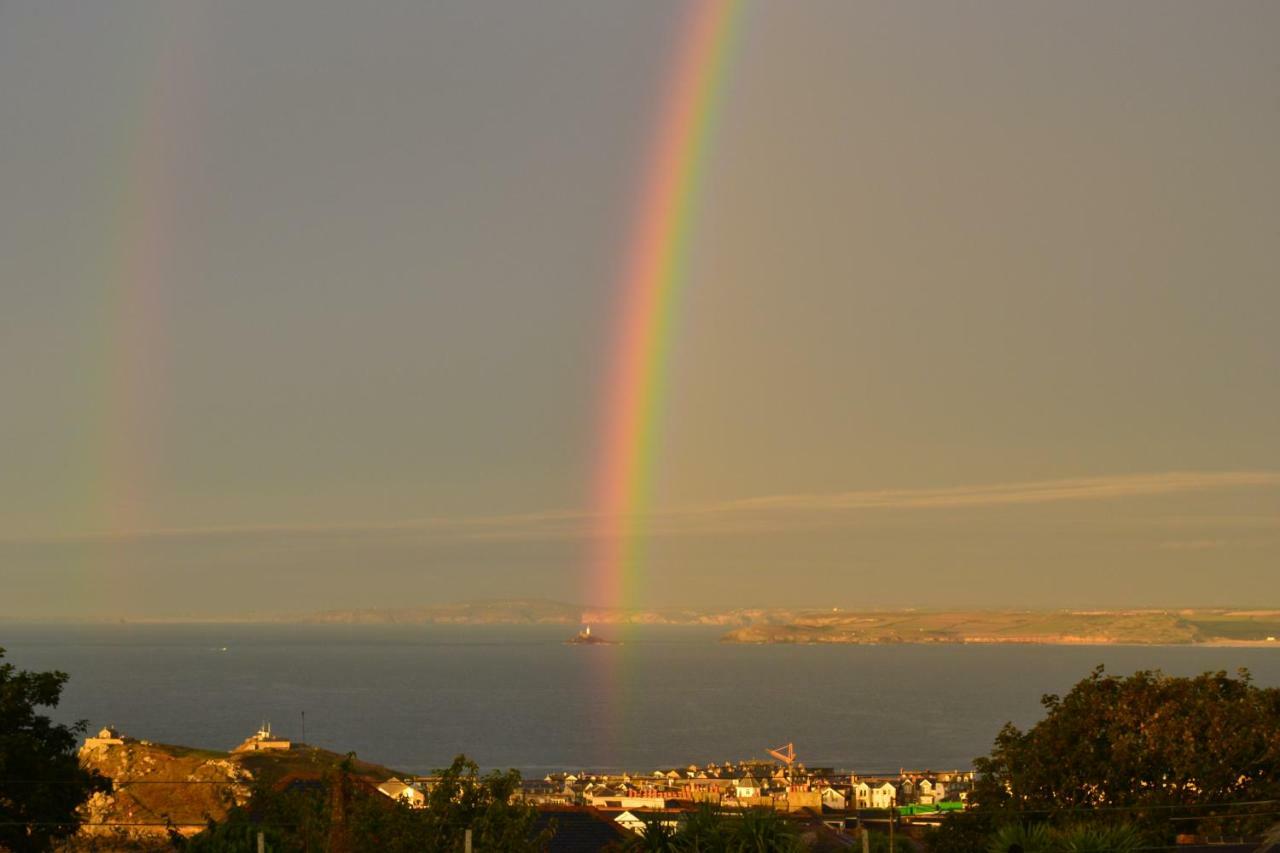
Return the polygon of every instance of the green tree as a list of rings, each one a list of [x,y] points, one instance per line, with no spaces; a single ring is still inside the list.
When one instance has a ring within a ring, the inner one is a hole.
[[[85,729],[84,721],[68,726],[53,723],[48,717],[36,712],[38,708],[56,708],[69,675],[60,671],[38,672],[19,670],[13,664],[3,662],[4,650],[0,648],[0,849],[24,852],[50,849],[54,843],[75,833],[81,823],[77,810],[94,792],[109,787],[105,779],[80,767],[77,755],[78,740]]]
[[[261,782],[255,785],[247,804],[231,807],[221,821],[210,820],[205,830],[190,839],[184,839],[175,831],[171,831],[172,846],[200,853],[234,853],[256,849],[256,838],[260,832],[265,836],[266,848],[273,853],[291,853],[295,851],[318,851],[326,848],[330,830],[329,797],[330,784],[336,774],[330,772],[325,779],[277,788]]]
[[[707,803],[702,803],[685,821],[679,830],[677,839],[678,849],[687,853],[714,853],[725,849],[728,831],[724,814],[717,808]]]
[[[1099,667],[1064,696],[1048,695],[1041,699],[1047,716],[1025,733],[1008,723],[998,734],[991,754],[974,762],[979,776],[971,799],[979,809],[1017,811],[1129,806],[1138,814],[1145,807],[1189,806],[1280,797],[1280,690],[1255,687],[1246,670],[1231,678],[1224,672],[1207,673],[1193,678],[1170,677],[1158,671],[1142,671],[1125,678],[1108,675]]]
[[[997,825],[994,815],[978,811],[968,810],[949,813],[940,826],[927,832],[924,839],[926,849],[931,853],[980,853],[986,849],[991,835],[996,831]]]
[[[1024,823],[1014,822],[1006,824],[988,839],[986,853],[1093,853],[1132,853],[1143,845],[1143,836],[1136,827],[1128,823],[1111,824],[1092,822],[1068,824],[1056,829],[1045,822]]]
[[[1091,823],[1080,823],[1067,826],[1057,832],[1057,848],[1064,853],[1131,853],[1144,845],[1143,835],[1135,825],[1128,823],[1113,824]]]
[[[1004,825],[989,838],[986,847],[986,853],[1055,853],[1055,842],[1048,824],[1043,822],[1031,823],[1012,822]]]
[[[664,823],[660,815],[645,817],[646,832],[631,839],[622,846],[625,851],[655,851],[659,853],[795,853],[806,849],[795,825],[785,817],[772,809],[758,808],[741,811],[726,811],[704,804],[689,816],[677,830]]]
[[[353,836],[362,843],[376,842],[380,851],[461,850],[466,829],[471,829],[474,850],[535,851],[543,848],[551,833],[534,834],[537,810],[518,801],[520,774],[513,770],[503,773],[495,771],[481,777],[476,763],[459,754],[448,768],[440,771],[429,792],[425,809],[412,809],[396,802],[389,810],[381,795],[376,799],[364,798],[353,810]]]
[[[729,853],[790,853],[803,850],[804,846],[794,825],[774,810],[765,808],[753,808],[740,813],[726,823],[726,845],[724,849]]]
[[[680,841],[678,829],[672,825],[659,814],[645,814],[640,817],[645,827],[643,832],[628,840],[623,846],[628,853],[680,853],[687,849]]]
[[[1066,853],[1131,849],[1143,835],[1160,845],[1178,830],[1236,834],[1259,832],[1269,819],[1242,803],[1280,798],[1280,689],[1256,687],[1246,669],[1233,677],[1219,670],[1190,678],[1168,676],[1157,670],[1117,678],[1098,667],[1064,696],[1046,695],[1041,700],[1047,716],[1025,732],[1008,723],[997,734],[991,754],[975,761],[977,777],[967,813],[952,815],[925,840],[931,853],[977,853],[1016,846],[1031,853],[1031,840],[1016,841],[1016,834],[1042,832],[1055,851]]]
[[[459,755],[449,768],[439,771],[424,808],[416,809],[380,794],[351,775],[351,759],[319,780],[295,780],[283,789],[259,785],[246,805],[232,808],[224,820],[215,823],[185,844],[190,850],[211,853],[245,849],[242,844],[262,830],[272,853],[325,850],[334,852],[376,850],[386,853],[437,851],[452,853],[462,849],[465,831],[471,829],[474,849],[481,851],[536,851],[544,848],[553,828],[536,833],[537,811],[515,799],[521,777],[514,771],[481,775],[477,764]]]

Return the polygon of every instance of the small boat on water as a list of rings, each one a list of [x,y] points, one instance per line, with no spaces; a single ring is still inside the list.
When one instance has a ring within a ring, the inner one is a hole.
[[[588,625],[572,637],[566,640],[566,644],[597,645],[617,645],[618,643],[600,637],[591,633],[591,627]]]

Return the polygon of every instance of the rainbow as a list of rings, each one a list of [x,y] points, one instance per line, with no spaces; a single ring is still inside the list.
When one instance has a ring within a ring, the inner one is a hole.
[[[633,603],[641,579],[643,538],[642,519],[649,507],[658,431],[674,317],[687,277],[688,259],[701,189],[725,84],[727,67],[740,25],[743,0],[691,0],[681,32],[680,44],[663,102],[620,285],[611,369],[606,378],[595,497],[596,549],[591,565],[592,601],[607,608]]]

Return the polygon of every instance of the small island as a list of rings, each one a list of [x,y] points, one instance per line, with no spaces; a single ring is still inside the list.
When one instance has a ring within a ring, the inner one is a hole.
[[[564,641],[568,644],[591,645],[617,645],[616,642],[604,639],[591,633],[591,627],[588,625],[572,637]]]

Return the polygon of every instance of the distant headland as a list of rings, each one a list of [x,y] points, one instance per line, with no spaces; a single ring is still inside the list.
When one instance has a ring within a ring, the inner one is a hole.
[[[584,625],[656,625],[725,627],[721,640],[728,643],[855,644],[899,644],[980,643],[1085,645],[1089,644],[1204,645],[1242,645],[1280,648],[1280,609],[1189,608],[1185,609],[897,609],[846,610],[838,608],[635,609],[601,608],[534,599],[515,599],[471,602],[431,607],[324,611],[299,621],[336,624]]]

